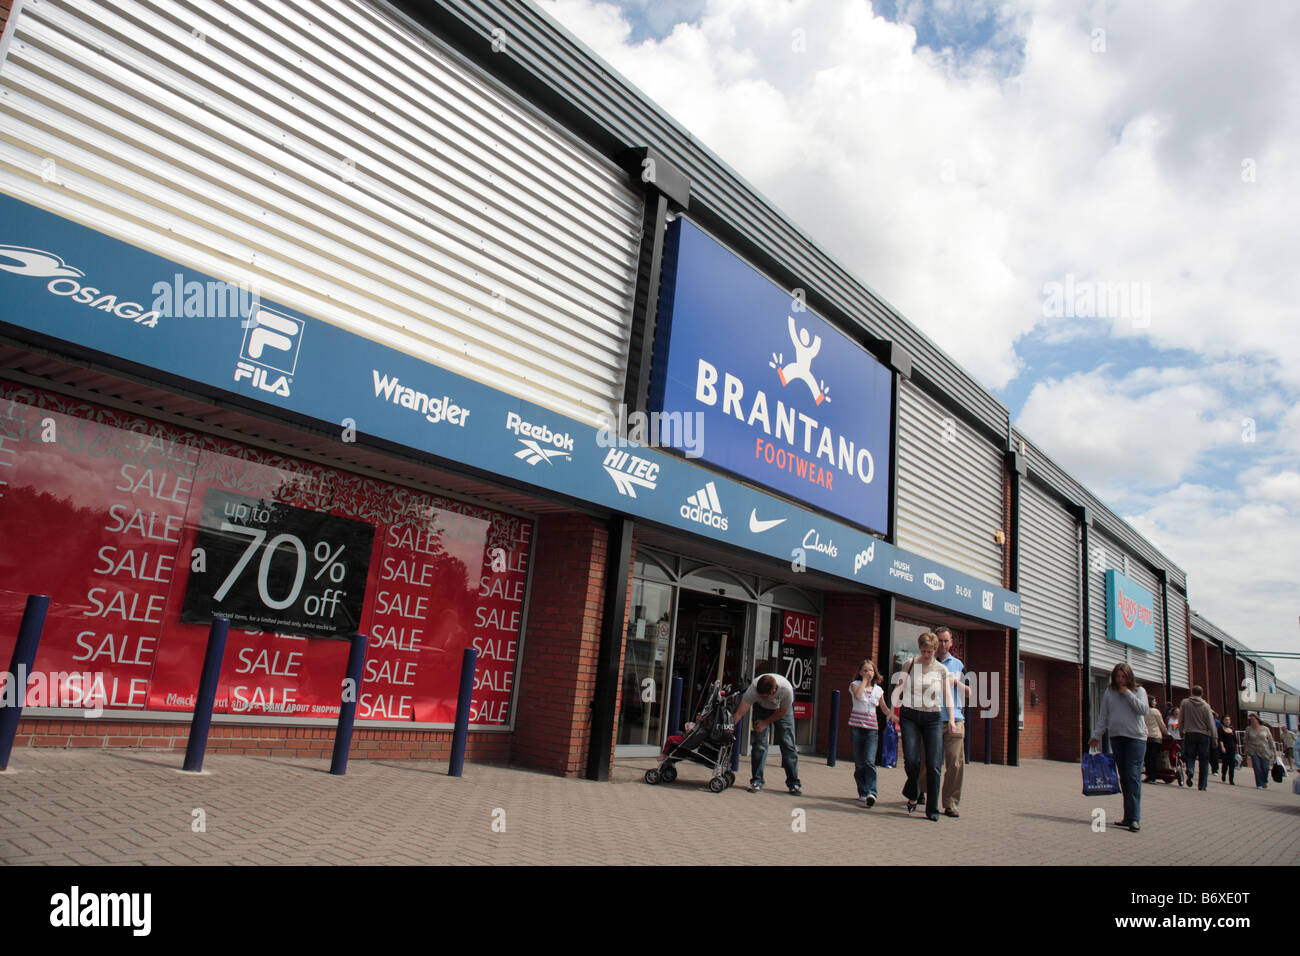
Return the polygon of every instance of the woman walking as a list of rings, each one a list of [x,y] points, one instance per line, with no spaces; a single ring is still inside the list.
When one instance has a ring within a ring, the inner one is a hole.
[[[946,666],[935,659],[939,641],[935,634],[926,631],[918,637],[918,656],[910,659],[902,666],[904,677],[901,687],[901,729],[907,778],[903,791],[909,813],[914,811],[921,797],[917,779],[924,763],[926,771],[926,816],[929,821],[939,820],[939,801],[943,756],[943,729],[941,711],[953,714],[953,676]],[[957,735],[955,720],[949,719],[949,734]]]
[[[1147,740],[1146,713],[1149,707],[1148,697],[1136,680],[1128,663],[1118,663],[1112,670],[1109,686],[1102,698],[1098,720],[1088,744],[1090,749],[1097,746],[1104,734],[1109,733],[1111,749],[1116,762],[1123,799],[1124,816],[1117,826],[1136,832],[1140,831],[1141,779]]]
[[[868,808],[875,805],[877,794],[877,775],[874,763],[879,737],[878,711],[898,727],[886,703],[880,677],[872,660],[868,659],[861,662],[858,678],[849,687],[853,707],[849,720],[855,764],[855,778],[859,800]]]
[[[1250,714],[1249,719],[1249,726],[1246,732],[1245,751],[1251,761],[1255,776],[1256,788],[1266,789],[1269,775],[1276,753],[1276,749],[1270,727],[1261,721],[1257,714]]]
[[[1223,755],[1221,759],[1221,781],[1227,781],[1231,785],[1235,785],[1235,774],[1237,755],[1237,745],[1236,732],[1229,715],[1225,714],[1222,719],[1222,726],[1220,732],[1220,743],[1223,750]]]

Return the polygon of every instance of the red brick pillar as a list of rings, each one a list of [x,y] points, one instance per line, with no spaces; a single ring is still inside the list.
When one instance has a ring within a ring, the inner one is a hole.
[[[512,752],[513,762],[564,776],[584,773],[599,649],[608,534],[603,523],[585,516],[563,514],[543,516],[538,523],[527,630]]]
[[[13,0],[0,0],[0,36],[2,36],[12,9]]]
[[[991,762],[1006,764],[1009,721],[1014,697],[1017,692],[1017,674],[1013,672],[1010,657],[1010,635],[1008,629],[997,630],[972,630],[967,633],[964,662],[967,671],[975,675],[972,679],[979,682],[980,686],[992,689],[991,675],[997,673],[998,706],[996,716],[992,718],[992,737]],[[981,708],[973,707],[975,713],[967,720],[967,731],[971,736],[971,760],[983,762],[984,756],[986,719],[979,714]]]
[[[839,735],[836,755],[838,759],[852,761],[853,755],[847,720],[852,708],[847,686],[855,679],[862,660],[866,658],[878,659],[880,599],[862,594],[828,593],[823,614],[821,655],[826,658],[826,665],[821,669],[819,684],[817,750],[826,754],[829,740],[831,692],[840,690]],[[882,676],[883,685],[888,693],[888,674]]]
[[[1223,671],[1224,663],[1222,651],[1216,647],[1207,650],[1208,674],[1208,684],[1206,688],[1206,697],[1214,711],[1222,716],[1225,712]]]
[[[1049,665],[1048,688],[1048,722],[1047,759],[1073,761],[1081,760],[1084,731],[1090,732],[1091,728],[1082,728],[1083,714],[1083,701],[1082,696],[1083,680],[1082,665],[1066,662],[1053,662]]]

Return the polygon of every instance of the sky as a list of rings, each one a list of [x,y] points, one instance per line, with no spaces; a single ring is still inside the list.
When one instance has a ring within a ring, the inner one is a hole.
[[[1017,427],[1186,572],[1192,608],[1252,649],[1300,651],[1300,265],[1300,60],[1291,53],[1300,35],[1300,4],[1188,4],[1151,0],[1088,2],[956,0],[540,0],[541,7],[666,111],[1006,404]],[[1300,687],[1300,661],[1274,661],[1279,678]]]

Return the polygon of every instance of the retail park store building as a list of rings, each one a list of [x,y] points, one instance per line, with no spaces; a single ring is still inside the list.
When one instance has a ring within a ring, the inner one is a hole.
[[[350,633],[369,637],[354,756],[445,756],[464,649],[479,651],[469,756],[604,778],[614,753],[649,754],[663,742],[672,678],[681,677],[687,719],[707,685],[776,670],[794,679],[799,745],[826,750],[832,702],[867,656],[891,672],[922,631],[949,624],[978,696],[968,727],[973,759],[1077,758],[1108,670],[1122,659],[1161,697],[1184,695],[1196,670],[1184,573],[1010,426],[1007,408],[672,121],[548,19],[524,4],[318,2],[242,7],[14,0],[0,49],[0,653],[8,661],[27,593],[53,596],[35,669],[51,679],[28,690],[22,744],[183,747],[212,615],[231,616],[211,747],[240,753],[324,754],[331,740]]]

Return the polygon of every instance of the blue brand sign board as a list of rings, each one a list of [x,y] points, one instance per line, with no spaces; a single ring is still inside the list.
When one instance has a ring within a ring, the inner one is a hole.
[[[337,428],[342,441],[346,419],[357,432],[663,525],[1006,626],[1019,627],[1019,596],[892,546],[861,531],[702,468],[675,455],[630,443],[609,430],[594,428],[281,305],[232,293],[226,283],[0,194],[0,328],[22,337],[23,330],[48,336]]]
[[[1107,638],[1147,652],[1153,652],[1155,648],[1154,609],[1155,605],[1152,593],[1120,572],[1112,569],[1105,572]]]
[[[699,414],[702,425],[702,460],[855,524],[883,533],[887,526],[893,374],[866,351],[689,221],[679,218],[670,225],[666,241],[651,390],[651,409],[667,416]]]

